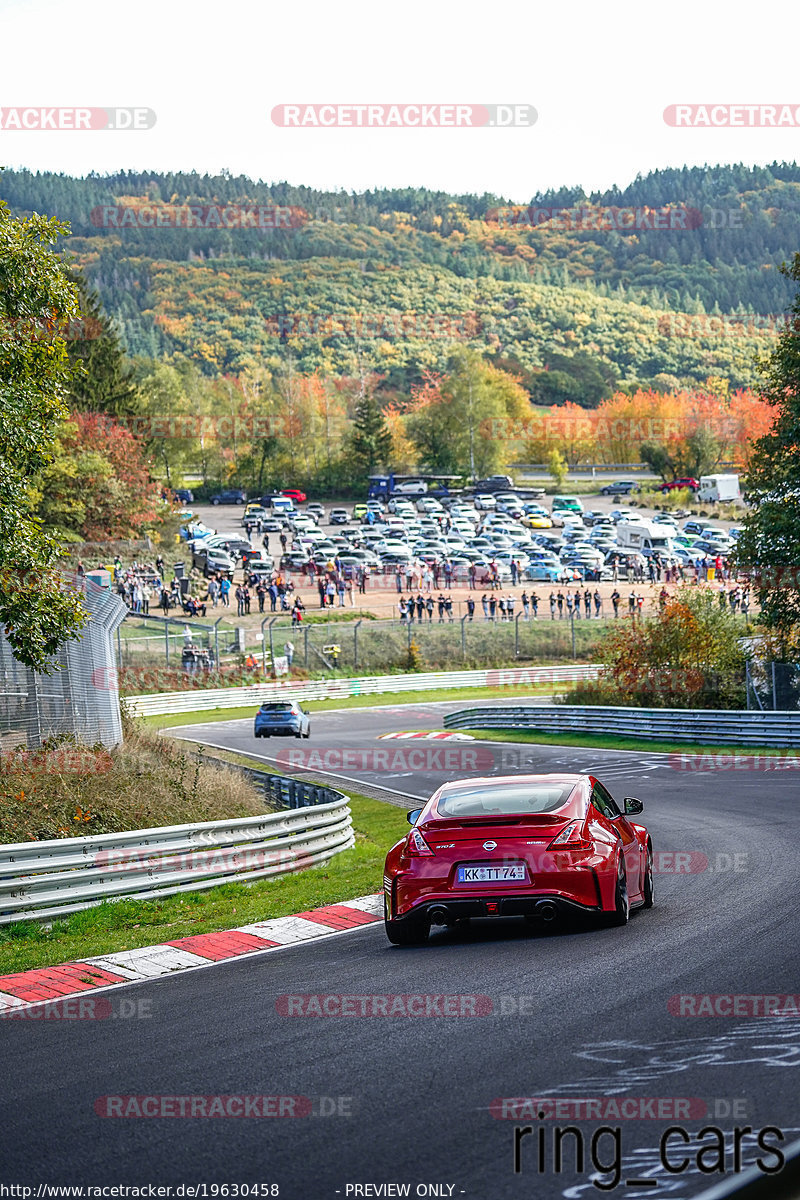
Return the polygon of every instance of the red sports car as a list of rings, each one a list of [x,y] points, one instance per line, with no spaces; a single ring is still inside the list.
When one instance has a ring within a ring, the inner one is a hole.
[[[632,908],[653,905],[653,851],[648,829],[629,820],[644,810],[640,800],[626,796],[620,807],[600,781],[587,774],[549,774],[476,778],[446,783],[435,792],[424,808],[408,812],[412,830],[388,852],[384,873],[384,911],[387,936],[395,946],[424,942],[432,925],[451,925],[466,918],[521,915],[532,923],[549,922],[570,912],[601,916],[607,924],[624,925]]]

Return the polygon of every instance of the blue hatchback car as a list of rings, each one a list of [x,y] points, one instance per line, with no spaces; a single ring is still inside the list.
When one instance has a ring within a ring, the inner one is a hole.
[[[254,737],[291,736],[307,738],[310,736],[310,716],[305,713],[297,702],[291,701],[267,702],[263,703],[255,716],[254,729]]]

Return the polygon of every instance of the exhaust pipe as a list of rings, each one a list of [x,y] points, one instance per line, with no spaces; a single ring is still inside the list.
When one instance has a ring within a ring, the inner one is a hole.
[[[428,912],[428,917],[432,925],[447,925],[450,919],[446,906],[438,905],[431,908]]]
[[[536,904],[535,911],[535,915],[542,920],[546,922],[551,922],[557,919],[558,915],[558,906],[551,900],[541,900]]]

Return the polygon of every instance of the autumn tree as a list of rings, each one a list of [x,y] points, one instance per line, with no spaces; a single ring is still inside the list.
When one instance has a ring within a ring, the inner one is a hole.
[[[746,479],[747,498],[751,508],[744,520],[742,534],[737,543],[737,563],[753,570],[762,622],[776,635],[780,656],[787,658],[797,654],[800,631],[800,295],[798,291],[791,306],[791,317],[780,334],[775,350],[760,362],[764,377],[763,396],[775,414],[771,430],[755,442]],[[780,268],[794,282],[800,281],[800,254],[795,254],[792,264]]]
[[[528,416],[530,407],[527,395],[516,379],[488,363],[475,351],[462,346],[451,355],[446,373],[440,382],[428,383],[427,402],[417,406],[409,416],[408,430],[425,466],[433,470],[474,478],[494,472],[505,460],[507,442],[510,432]]]
[[[160,523],[158,489],[151,481],[139,440],[126,428],[102,414],[76,413],[59,429],[52,459],[36,482],[37,514],[46,528],[71,541],[99,541],[140,537],[144,531]]]
[[[741,708],[744,703],[744,673],[746,653],[741,640],[742,628],[727,604],[723,608],[712,590],[687,586],[679,589],[656,616],[640,621],[616,622],[597,646],[597,657],[604,665],[597,681],[579,685],[568,694],[565,703],[677,708]]]

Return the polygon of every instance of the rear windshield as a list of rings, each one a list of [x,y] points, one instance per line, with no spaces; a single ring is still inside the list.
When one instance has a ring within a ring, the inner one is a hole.
[[[290,703],[268,703],[261,705],[261,713],[290,712],[294,711]]]
[[[574,789],[574,784],[556,784],[548,783],[539,785],[533,784],[522,784],[499,788],[473,788],[456,791],[441,797],[437,803],[437,816],[453,818],[552,812],[564,806]]]

